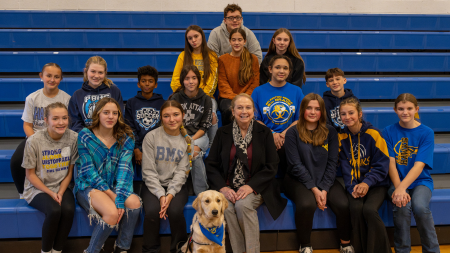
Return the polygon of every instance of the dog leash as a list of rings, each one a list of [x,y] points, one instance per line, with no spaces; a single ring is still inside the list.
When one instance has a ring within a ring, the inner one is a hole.
[[[192,238],[194,231],[194,226],[192,226],[192,228],[191,233],[190,233],[188,238],[188,242],[185,253],[189,253],[188,252],[193,242],[194,243],[198,245],[202,245],[205,246],[210,245],[214,245],[212,244],[206,244],[197,242],[192,239]],[[198,221],[198,217],[195,218],[197,219],[193,222],[196,223]],[[192,250],[191,251],[192,253]]]

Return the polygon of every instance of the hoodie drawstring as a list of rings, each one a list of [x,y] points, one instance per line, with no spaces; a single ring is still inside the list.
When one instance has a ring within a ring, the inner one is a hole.
[[[359,179],[360,177],[360,133],[358,133],[358,158],[356,162],[354,156],[352,141],[351,136],[349,133],[349,138],[351,147],[351,151],[353,167],[352,172],[352,183],[355,175],[356,179]],[[357,165],[357,169],[356,167]]]

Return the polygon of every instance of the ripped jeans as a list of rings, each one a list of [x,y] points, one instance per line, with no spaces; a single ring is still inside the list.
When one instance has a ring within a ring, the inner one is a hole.
[[[211,98],[212,102],[212,111],[215,116],[217,121],[215,125],[214,123],[209,129],[208,127],[207,133],[206,133],[209,140],[209,146],[207,147],[211,147],[213,141],[215,136],[218,129],[218,124],[219,120],[217,116],[217,111],[218,107],[217,100],[216,102],[215,98]],[[206,150],[203,151],[206,152]]]
[[[142,208],[142,200],[138,197],[141,201],[141,206],[136,209],[130,209],[125,206],[125,212],[119,224],[113,226],[106,223],[99,214],[95,211],[90,202],[90,192],[97,189],[87,188],[84,190],[79,190],[76,195],[78,203],[88,214],[92,226],[92,220],[96,222],[88,248],[83,252],[88,253],[97,253],[101,251],[104,243],[114,229],[118,229],[118,236],[115,243],[115,246],[127,251],[130,248],[134,233],[134,230]],[[114,192],[115,192],[115,189],[110,189]]]
[[[206,134],[193,141],[194,146],[198,146],[201,150],[196,157],[193,158],[192,163],[192,170],[191,172],[193,187],[195,195],[197,195],[204,191],[208,189],[207,179],[205,165],[203,159],[205,153],[208,148],[209,142],[208,136]],[[194,151],[193,156],[198,152]]]

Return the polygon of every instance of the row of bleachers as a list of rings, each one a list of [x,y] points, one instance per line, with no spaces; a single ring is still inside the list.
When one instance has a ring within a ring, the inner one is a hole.
[[[212,29],[218,26],[223,19],[223,13],[217,12],[213,13],[209,12],[117,12],[107,11],[103,12],[81,11],[0,11],[0,27],[7,28],[23,28],[27,29],[46,28],[56,28],[124,29],[184,29],[191,24],[195,24],[205,29]],[[342,30],[387,31],[391,30],[412,31],[450,31],[450,17],[443,15],[379,14],[316,14],[294,13],[254,13],[244,12],[245,21],[244,25],[251,29],[268,29],[275,30],[281,27],[289,29],[314,30]]]
[[[45,216],[44,214],[29,206],[25,200],[13,199],[15,200],[4,200],[0,201],[0,223],[6,228],[10,229],[0,229],[0,238],[37,238],[42,237],[42,226]],[[259,225],[261,231],[270,230],[295,230],[294,209],[292,201],[288,200],[288,204],[283,212],[277,220],[273,220],[264,204],[257,209]],[[450,189],[434,190],[430,205],[436,225],[446,225],[450,224],[450,218],[446,213],[450,206]],[[73,225],[69,237],[91,236],[93,230],[93,226],[89,226],[89,219],[83,209],[77,204]],[[324,211],[317,211],[314,216],[313,229],[336,229],[336,217],[329,207]],[[379,210],[380,215],[387,227],[393,227],[392,203],[385,201]],[[190,196],[187,204],[184,209],[184,214],[186,218],[187,228],[187,233],[190,232],[190,226],[192,222],[192,218],[196,211],[192,206],[195,196]],[[168,220],[162,220],[160,227],[160,234],[170,234],[170,229]],[[143,214],[142,212],[134,233],[136,235],[142,235],[143,231]],[[415,226],[414,217],[411,225]],[[114,231],[112,235],[116,235],[118,231]]]
[[[15,29],[0,30],[0,48],[13,49],[17,48],[64,49],[68,48],[93,49],[105,48],[112,49],[184,49],[184,30],[109,30],[87,29],[35,29],[31,30]],[[398,50],[412,49],[423,50],[448,50],[450,42],[450,32],[397,32],[388,31],[384,32],[372,31],[291,31],[292,35],[298,49],[374,49],[379,50],[383,49]],[[263,49],[268,49],[273,34],[273,30],[255,30],[255,35]],[[210,31],[205,31],[206,37],[209,37]]]
[[[123,51],[119,52],[91,51],[39,51],[35,52],[19,51],[8,51],[4,52],[0,52],[0,69],[4,72],[40,72],[43,65],[49,62],[57,62],[65,72],[81,72],[83,69],[88,58],[94,55],[98,55],[104,58],[108,64],[108,72],[129,72],[136,73],[138,67],[148,65],[154,66],[159,72],[172,72],[179,54],[179,52],[147,52]],[[299,52],[304,60],[307,67],[307,72],[325,72],[327,69],[336,67],[343,69],[347,72],[450,72],[450,53],[378,53],[356,52]]]
[[[399,78],[391,77],[381,77],[379,78],[348,78],[345,87],[351,89],[354,95],[363,100],[394,99],[399,95],[406,92],[415,92],[416,99],[425,99],[429,100],[436,99],[450,99],[450,77],[418,77],[420,78],[404,77]],[[5,91],[0,94],[0,102],[24,102],[27,96],[31,93],[43,87],[42,81],[38,78],[0,78],[0,90]],[[139,89],[137,86],[137,78],[110,78],[120,89],[124,100],[127,100],[135,95]],[[330,89],[326,87],[324,78],[307,78],[307,84],[302,87],[303,93],[307,94],[312,92],[320,94]],[[64,78],[60,83],[59,88],[71,94],[80,88],[83,81],[82,77]],[[155,93],[162,94],[166,100],[172,92],[170,86],[171,78],[158,78],[158,86],[155,90]],[[372,92],[376,87],[377,93]]]
[[[428,106],[420,108],[420,116],[421,122],[428,126],[436,132],[450,132],[450,106]],[[0,110],[0,137],[25,137],[23,130],[23,122],[21,119],[23,110],[19,109],[6,109],[4,110]],[[398,117],[392,107],[370,107],[364,108],[363,106],[363,112],[365,120],[369,121],[376,127],[382,130],[386,127],[398,121]]]

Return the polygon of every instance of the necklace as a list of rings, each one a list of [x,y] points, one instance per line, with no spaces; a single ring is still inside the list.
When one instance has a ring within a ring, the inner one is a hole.
[[[107,141],[108,141],[115,136],[111,135],[110,136],[106,138],[102,136],[97,132],[96,136],[101,140],[106,142]]]

